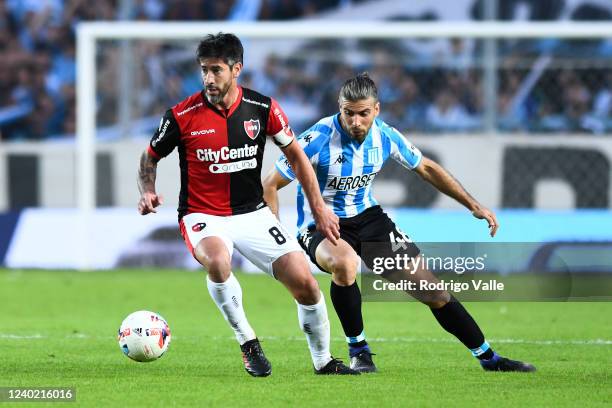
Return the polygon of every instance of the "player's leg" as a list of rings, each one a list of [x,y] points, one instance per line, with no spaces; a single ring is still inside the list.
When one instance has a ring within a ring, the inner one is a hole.
[[[248,214],[248,223],[245,216],[236,216],[234,221],[241,230],[240,238],[236,238],[236,248],[253,263],[279,280],[291,293],[297,304],[298,318],[300,326],[306,336],[316,374],[358,374],[332,357],[329,349],[330,339],[330,327],[324,298],[321,293],[317,282],[310,272],[308,264],[295,238],[289,234],[267,208]]]
[[[347,367],[339,360],[332,358],[330,350],[330,327],[324,298],[315,279],[310,272],[309,267],[301,250],[287,253],[281,256],[273,262],[273,269],[274,275],[291,293],[296,301],[299,325],[306,336],[316,374],[358,374]]]
[[[479,326],[471,315],[458,300],[444,290],[423,290],[409,292],[416,299],[429,306],[432,313],[440,325],[448,332],[453,335],[469,349],[472,355],[478,359],[485,370],[496,371],[513,371],[528,372],[535,371],[535,367],[530,364],[501,357],[491,348]],[[404,279],[412,280],[418,283],[422,281],[433,282],[439,282],[438,278],[421,263],[415,271],[404,271],[398,276],[392,277],[393,281]]]
[[[372,355],[365,337],[364,326],[362,314],[362,303],[361,294],[356,279],[360,264],[360,260],[354,249],[345,239],[356,242],[356,238],[347,233],[347,229],[341,227],[341,238],[335,246],[317,232],[313,232],[309,244],[309,253],[315,253],[314,259],[318,267],[332,275],[332,281],[330,285],[330,296],[336,312],[341,323],[345,334],[349,349],[350,367],[361,372],[376,372],[376,367],[372,360]]]
[[[536,369],[531,365],[506,359],[499,356],[491,349],[478,325],[462,304],[444,290],[415,290],[407,292],[421,302],[429,306],[436,319],[443,328],[456,337],[480,360],[483,367],[488,370],[511,371],[532,371]],[[374,243],[386,243],[390,246],[385,245],[373,247],[366,251],[362,251],[360,255],[366,264],[371,267],[373,258],[381,256],[388,257],[404,254],[415,258],[419,253],[419,249],[404,232],[403,233],[380,207],[373,207],[364,212],[359,236],[361,244]],[[440,282],[421,262],[416,271],[386,271],[382,276],[386,279],[396,283],[407,280],[416,282],[419,288],[419,281]],[[369,253],[374,251],[383,253]]]
[[[444,290],[414,290],[407,292],[421,302],[429,306],[432,313],[440,325],[464,344],[479,361],[485,370],[508,371],[535,371],[534,367],[529,364],[504,358],[496,354],[485,339],[484,335],[477,323],[460,302]],[[404,280],[416,282],[416,288],[420,287],[420,282],[424,281],[432,283],[440,282],[435,275],[425,267],[424,263],[420,263],[416,270],[397,271],[383,274],[384,278],[393,282],[400,282]],[[390,219],[384,212],[379,218],[378,226],[387,225],[390,232],[386,235],[393,243],[405,245],[407,254],[415,258],[418,254],[418,249],[410,240]]]
[[[207,270],[207,285],[209,294],[232,329],[241,348],[246,371],[253,376],[268,376],[271,371],[271,365],[265,357],[254,332],[248,321],[243,307],[241,286],[231,270],[231,255],[233,248],[232,242],[222,231],[224,221],[216,217],[199,214],[189,214],[183,218],[181,225],[181,231],[187,244],[196,260]],[[197,244],[192,247],[192,242]]]

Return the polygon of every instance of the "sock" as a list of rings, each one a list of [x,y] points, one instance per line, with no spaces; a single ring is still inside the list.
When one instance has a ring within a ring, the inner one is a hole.
[[[497,365],[499,361],[502,358],[496,352],[492,352],[492,353],[491,357],[487,359],[479,357],[478,358],[482,366],[486,366],[491,367]]]
[[[472,317],[462,305],[462,304],[453,297],[446,305],[438,309],[430,309],[441,326],[448,332],[452,334],[464,344],[471,352],[476,357],[480,359],[489,359],[493,357],[494,353],[486,341],[482,332],[477,324]]]
[[[237,340],[241,345],[248,341],[256,338],[256,335],[248,322],[242,304],[242,291],[239,282],[231,272],[229,277],[225,282],[219,283],[213,282],[207,277],[207,285],[209,293],[226,320],[234,331]]]
[[[365,337],[361,306],[361,294],[356,281],[351,286],[340,286],[332,281],[330,288],[330,296],[335,309],[343,328],[349,348],[349,353],[354,356],[368,346]]]
[[[363,345],[359,345],[349,344],[349,357],[353,357],[355,356],[364,350],[370,352],[370,349],[367,343]]]
[[[304,305],[297,303],[298,317],[299,323],[306,336],[314,366],[318,370],[324,367],[332,359],[330,351],[330,327],[324,298],[321,292],[321,297],[318,303],[313,305]]]

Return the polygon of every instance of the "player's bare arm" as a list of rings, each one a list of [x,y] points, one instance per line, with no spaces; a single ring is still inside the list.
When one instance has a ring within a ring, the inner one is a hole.
[[[275,216],[279,219],[278,191],[292,182],[284,177],[273,167],[264,179],[262,183],[263,187],[264,195],[264,199],[270,209]]]
[[[331,242],[335,245],[340,236],[339,227],[339,219],[325,204],[321,195],[316,177],[312,166],[302,148],[298,143],[291,143],[282,150],[302,186],[307,198],[318,230]]]
[[[149,213],[157,213],[156,208],[163,203],[163,197],[155,192],[155,185],[157,166],[158,160],[152,156],[145,150],[141,156],[138,174],[138,187],[141,194],[141,197],[138,203],[138,210],[141,215],[145,215]]]
[[[467,192],[459,182],[452,175],[436,162],[424,156],[419,164],[415,169],[415,172],[420,175],[423,179],[431,184],[441,192],[456,200],[472,212],[473,216],[479,219],[484,219],[488,222],[488,226],[490,230],[490,236],[494,237],[499,227],[499,224],[493,211],[483,206]]]

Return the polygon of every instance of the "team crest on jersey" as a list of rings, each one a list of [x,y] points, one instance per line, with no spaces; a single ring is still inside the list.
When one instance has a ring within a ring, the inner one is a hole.
[[[378,147],[374,148],[371,148],[367,150],[367,160],[368,164],[372,165],[376,165],[380,164],[382,158],[381,155],[381,149]]]
[[[252,139],[256,139],[260,132],[260,128],[261,128],[259,119],[256,120],[252,119],[251,120],[245,121],[243,123],[246,134]]]

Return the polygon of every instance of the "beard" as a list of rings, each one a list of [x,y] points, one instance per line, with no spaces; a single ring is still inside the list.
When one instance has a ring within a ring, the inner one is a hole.
[[[223,89],[219,88],[214,88],[218,90],[218,94],[214,95],[212,95],[206,92],[206,96],[208,100],[211,104],[216,105],[220,104],[224,100],[223,99],[227,94],[229,90],[231,83],[228,83]]]

